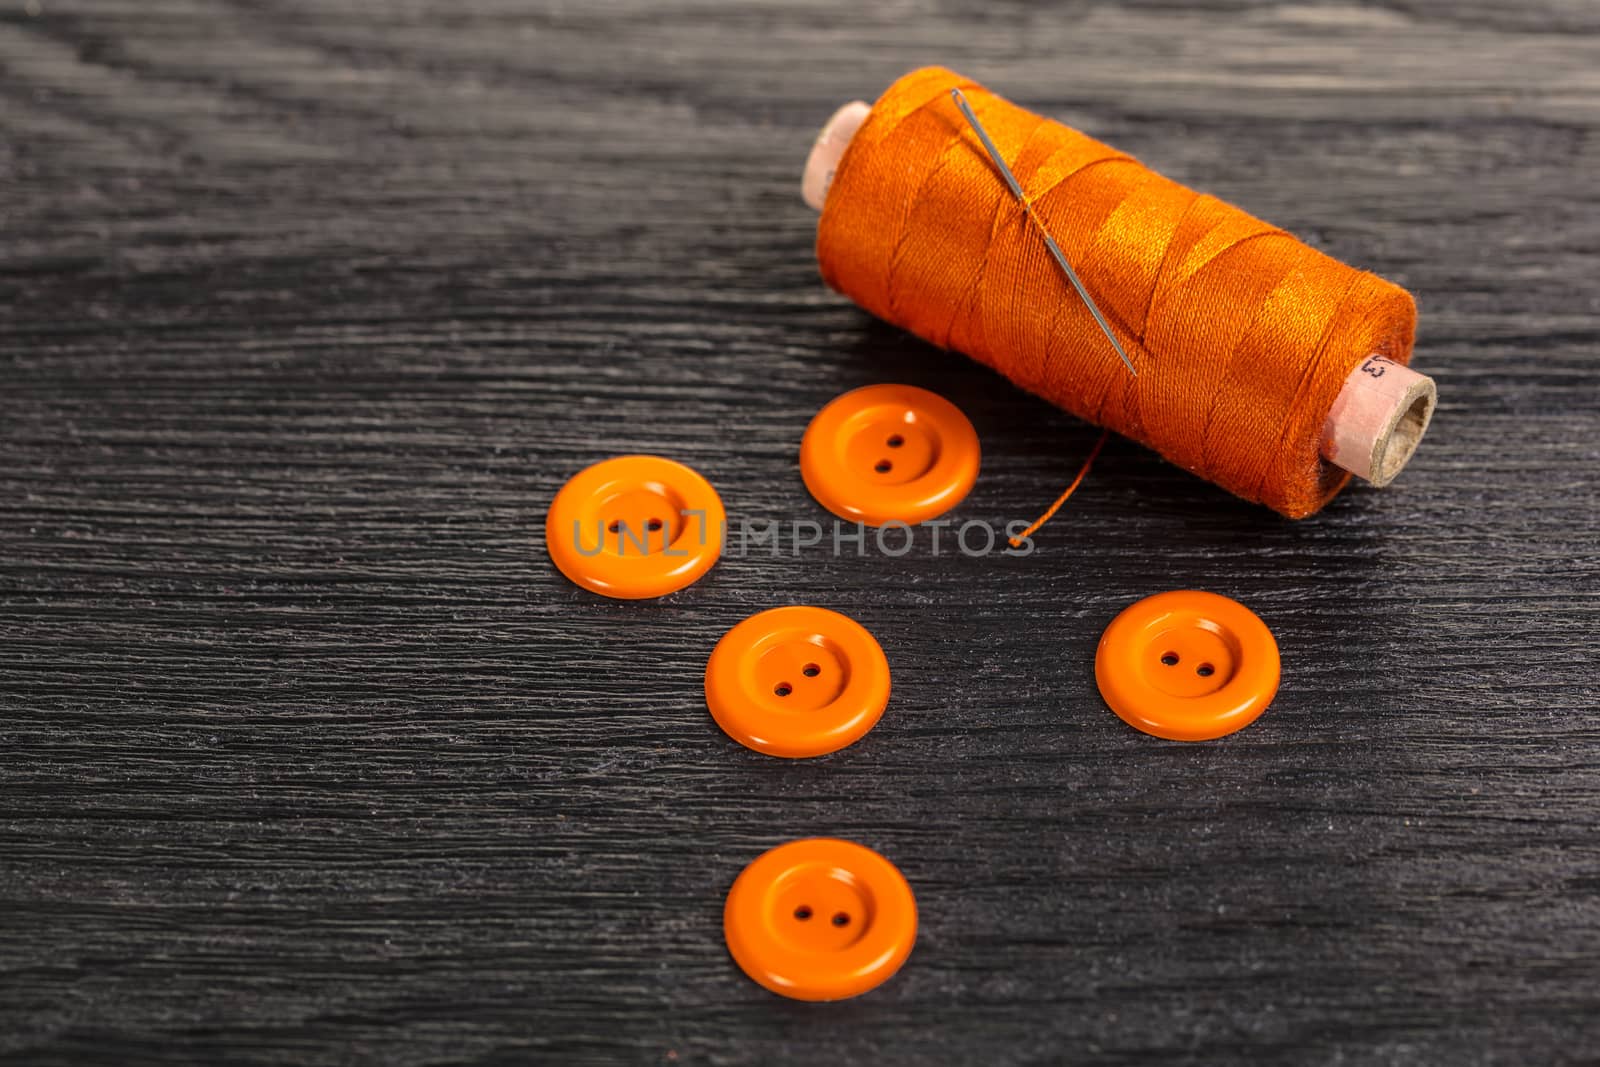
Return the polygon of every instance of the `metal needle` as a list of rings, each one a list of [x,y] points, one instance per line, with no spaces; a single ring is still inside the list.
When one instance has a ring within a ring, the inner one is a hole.
[[[1131,361],[1117,339],[1111,327],[1037,214],[1018,181],[982,125],[959,88],[951,88],[951,96],[980,140],[1013,194],[1023,207],[1026,214],[1038,228],[1047,247],[1078,294],[1131,374],[1137,373]]]

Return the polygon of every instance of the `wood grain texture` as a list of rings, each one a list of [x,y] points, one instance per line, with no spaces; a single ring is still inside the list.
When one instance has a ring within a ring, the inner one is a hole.
[[[1600,1058],[1600,484],[1600,300],[1600,9],[1585,1],[1324,3],[578,2],[369,3],[33,0],[0,11],[0,1055],[21,1063],[1007,1062],[1568,1063]],[[1096,434],[974,365],[878,325],[818,284],[797,174],[811,136],[836,104],[936,60],[1411,287],[1423,309],[1417,365],[1438,378],[1442,402],[1428,441],[1393,489],[1352,491],[1299,525],[1237,501],[1119,440],[1028,558],[748,553],[659,603],[602,602],[556,575],[542,550],[544,510],[561,482],[594,459],[637,449],[688,461],[718,485],[734,520],[822,519],[796,474],[797,440],[812,412],[848,386],[899,379],[957,398],[979,427],[986,466],[959,519],[1029,519],[1055,496]],[[721,899],[741,866],[770,845],[818,832],[852,838],[889,855],[917,890],[922,932],[905,971],[869,997],[829,1007],[783,1002],[738,974],[721,944]],[[880,637],[895,671],[891,711],[861,743],[826,759],[781,763],[738,748],[705,714],[700,672],[718,635],[753,610],[803,601],[848,612]],[[1243,598],[1274,628],[1286,659],[1282,694],[1261,722],[1222,742],[1184,747],[1133,733],[1100,704],[1090,669],[1100,629],[1132,599],[1186,585]]]

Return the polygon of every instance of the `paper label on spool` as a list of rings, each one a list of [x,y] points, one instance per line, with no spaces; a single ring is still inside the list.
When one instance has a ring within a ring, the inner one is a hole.
[[[1383,355],[1371,355],[1350,372],[1325,422],[1321,455],[1330,462],[1380,487],[1393,480],[1415,449],[1431,415],[1436,392],[1433,380]]]
[[[808,157],[802,179],[802,197],[811,208],[821,212],[836,169],[850,143],[870,113],[870,105],[858,100],[846,104],[839,108],[823,127]]]

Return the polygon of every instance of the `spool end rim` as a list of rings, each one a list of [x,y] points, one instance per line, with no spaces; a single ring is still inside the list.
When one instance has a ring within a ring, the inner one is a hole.
[[[1432,378],[1422,377],[1409,391],[1403,402],[1397,406],[1391,423],[1379,437],[1372,459],[1370,483],[1376,487],[1384,487],[1393,482],[1414,455],[1429,426],[1437,401],[1437,388]]]

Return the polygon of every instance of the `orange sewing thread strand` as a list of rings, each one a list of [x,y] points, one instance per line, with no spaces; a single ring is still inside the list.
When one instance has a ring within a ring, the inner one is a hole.
[[[1149,446],[1171,461],[1239,495],[1297,519],[1318,511],[1350,478],[1319,457],[1319,431],[1348,374],[1371,355],[1409,362],[1416,310],[1408,292],[1374,275],[1345,265],[1215,197],[1194,192],[1079,132],[1026,111],[945,69],[927,68],[901,77],[877,102],[839,161],[818,226],[817,253],[825,281],[869,311],[937,345],[965,352],[1075,415]],[[1037,212],[1106,314],[1139,373],[1130,376],[1050,258],[1039,236],[949,95],[959,87],[1004,155]]]
[[[1088,474],[1095,460],[1109,437],[1110,430],[1102,433],[1073,480],[1066,489],[1046,510],[1039,518],[1016,535],[1008,537],[1009,544],[1014,548],[1020,547],[1023,542],[1051,519],[1075,492]]]

